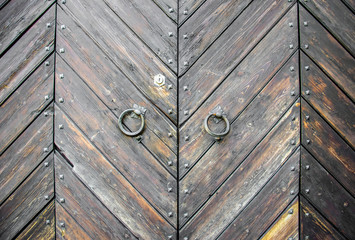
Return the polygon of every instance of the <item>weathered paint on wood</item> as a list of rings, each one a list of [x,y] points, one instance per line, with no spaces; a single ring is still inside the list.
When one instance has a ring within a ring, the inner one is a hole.
[[[299,228],[299,201],[297,197],[291,204],[282,214],[268,230],[265,235],[261,238],[262,240],[283,239],[299,239],[299,234],[298,236]]]
[[[300,37],[302,50],[313,60],[338,84],[340,88],[350,96],[353,101],[355,100],[355,60],[336,40],[332,35],[323,28],[323,26],[300,5]]]
[[[310,106],[306,101],[302,100],[301,104],[302,108],[302,144],[324,167],[328,171],[351,192],[354,197],[355,191],[354,185],[355,179],[355,152]],[[307,140],[311,140],[308,144]]]
[[[151,0],[154,1],[165,13],[166,14],[172,19],[173,19],[175,23],[177,23],[178,3],[179,0]]]
[[[23,36],[14,44],[12,48],[7,51],[5,55],[0,58],[0,104],[2,104],[5,100],[36,68],[54,49],[53,42],[54,44],[54,25],[55,27],[54,19],[55,7],[51,7]],[[52,27],[48,28],[46,26],[47,23],[51,23]],[[53,62],[51,62],[51,67],[53,70]],[[50,47],[47,52],[46,47]]]
[[[16,239],[27,239],[46,240],[55,239],[55,215],[54,211],[55,209],[54,204],[54,200],[47,205],[37,217],[33,219],[27,227],[21,233]]]
[[[300,225],[301,231],[301,239],[305,239],[307,235],[309,239],[320,240],[343,240],[347,239],[339,233],[313,206],[303,197],[301,196],[300,202],[301,206],[301,211],[300,215],[301,219]]]
[[[341,186],[310,154],[304,150],[301,157],[302,161],[301,165],[302,169],[301,174],[301,192],[332,224],[336,225],[340,232],[351,239],[355,234],[355,228],[351,227],[355,221],[355,198]]]
[[[0,203],[2,203],[23,181],[53,149],[53,129],[52,125],[53,123],[53,110],[51,106],[45,110],[47,117],[44,113],[35,120],[20,136],[0,157]]]
[[[11,239],[14,237],[29,223],[54,196],[53,165],[53,154],[50,154],[23,183],[9,197],[0,207],[0,239]]]

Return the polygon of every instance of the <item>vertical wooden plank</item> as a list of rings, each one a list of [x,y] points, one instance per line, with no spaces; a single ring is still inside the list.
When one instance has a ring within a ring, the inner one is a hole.
[[[41,213],[34,219],[32,221],[21,233],[16,239],[20,240],[23,239],[45,240],[55,239],[55,222],[54,205],[54,201],[51,201],[47,207],[43,209]]]

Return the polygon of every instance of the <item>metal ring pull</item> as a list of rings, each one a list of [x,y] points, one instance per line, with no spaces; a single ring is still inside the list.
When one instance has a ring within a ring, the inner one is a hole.
[[[119,117],[118,122],[118,126],[122,133],[128,136],[133,137],[138,136],[144,130],[145,122],[144,115],[146,111],[147,110],[143,107],[134,104],[132,109],[128,109],[122,112]],[[123,118],[127,115],[128,115],[129,113],[132,118],[139,118],[141,119],[141,123],[140,127],[137,131],[133,132],[127,131],[123,126]]]
[[[226,114],[225,114],[220,106],[217,106],[216,108],[212,110],[209,114],[204,120],[204,127],[207,133],[208,133],[212,136],[217,140],[221,140],[222,139],[229,133],[230,129],[230,124],[227,118],[226,119]],[[211,130],[208,125],[208,121],[211,116],[214,116],[215,118],[216,123],[220,122],[222,119],[226,124],[226,128],[223,132],[219,133],[216,133]]]

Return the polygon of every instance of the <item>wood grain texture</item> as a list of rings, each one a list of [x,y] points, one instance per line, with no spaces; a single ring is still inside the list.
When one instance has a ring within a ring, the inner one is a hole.
[[[60,5],[69,16],[65,15],[61,8],[58,8],[58,21],[64,21],[64,18],[74,18],[79,24],[79,26],[100,48],[130,80],[136,87],[174,122],[176,122],[176,76],[139,38],[131,31],[103,1],[86,1],[83,0],[74,2],[69,1],[65,4]],[[161,74],[165,76],[166,80],[166,84],[161,87],[154,86],[154,75]],[[65,48],[65,45],[58,44],[58,48]],[[172,109],[172,113],[168,114],[168,109]],[[168,85],[172,85],[172,89],[168,89]],[[90,15],[86,14],[90,11]]]
[[[43,240],[47,240],[54,239],[55,237],[55,224],[54,201],[51,201],[42,211],[38,216],[30,222],[30,223],[21,233],[16,239],[28,239]],[[49,223],[45,222],[49,220]]]
[[[63,240],[81,240],[92,239],[78,223],[70,215],[60,204],[56,204],[56,239]],[[60,225],[61,223],[65,223],[65,227],[61,227]]]
[[[2,116],[0,120],[0,153],[2,153],[10,143],[14,141],[31,122],[40,114],[53,98],[53,94],[54,76],[52,67],[48,67],[43,64],[42,68],[46,68],[46,73],[42,74],[44,70],[40,68],[31,75],[21,87],[16,90],[12,95],[0,108],[0,116]],[[48,99],[44,98],[48,95]]]
[[[39,165],[36,169],[16,190],[0,207],[0,239],[11,239],[17,235],[27,224],[29,222],[35,217],[50,200],[54,195],[53,164],[53,153],[44,160],[49,165],[47,166],[43,163]],[[45,196],[48,196],[47,200]]]
[[[202,4],[206,2],[206,0],[179,0],[179,23],[180,25],[191,15],[195,12],[197,8],[201,6]]]
[[[300,213],[301,220],[300,224],[301,232],[301,239],[305,239],[308,235],[309,239],[320,240],[345,240],[346,238],[339,233],[315,208],[303,197],[301,196],[300,200],[301,208],[301,215]]]
[[[290,203],[293,207],[292,201],[295,197],[298,191],[299,150],[296,151],[278,171],[257,195],[228,227],[218,239],[260,239],[260,237],[267,229],[277,217]],[[294,208],[294,212],[290,218],[295,218],[297,214]],[[280,236],[275,239],[288,239]],[[294,194],[290,194],[290,191],[294,191]],[[291,171],[293,166],[295,170]]]
[[[89,190],[74,174],[70,166],[56,153],[55,156],[55,164],[56,178],[55,180],[57,205],[61,204],[61,205],[66,211],[86,232],[92,239],[122,239],[125,235],[130,239],[138,239],[120,222],[112,214]],[[65,231],[65,225],[63,230],[60,224],[68,225],[73,220],[68,221],[68,223],[66,218],[56,222],[57,226],[55,227],[61,229],[61,236],[66,236]],[[60,198],[64,198],[65,202],[60,204]],[[63,175],[63,179],[58,178]],[[69,240],[72,236],[68,236]]]
[[[0,157],[0,204],[4,201],[15,188],[19,186],[22,181],[28,176],[53,148],[53,126],[52,128],[53,120],[53,112],[52,105],[44,111],[49,115],[47,117],[43,114],[36,119],[21,135]]]
[[[220,180],[211,175],[209,185],[199,184],[199,189],[189,186],[181,186],[182,190],[189,189],[188,194],[180,193],[188,196],[184,202],[180,200],[180,213],[192,215],[194,210],[184,203],[196,205],[191,199],[200,204],[207,199],[206,192],[201,192],[200,189],[208,189],[211,197],[207,202],[191,220],[185,225],[181,231],[181,236],[188,236],[190,240],[196,238],[200,239],[207,235],[213,238],[219,235],[228,225],[246,206],[284,163],[292,152],[296,149],[298,144],[297,139],[299,135],[299,119],[292,120],[292,116],[296,116],[299,111],[299,103],[296,103],[286,114],[278,124],[265,138],[226,181],[218,190],[215,194],[213,192],[217,186],[213,184]],[[219,160],[224,167],[218,166],[214,168],[216,173],[218,168],[222,168],[225,172],[236,167],[231,163],[226,164],[222,155],[223,151],[219,151],[220,155]],[[299,175],[288,168],[287,171],[296,176]],[[289,143],[295,138],[295,146]],[[180,222],[183,223],[184,219],[180,218]],[[190,181],[191,185],[197,183]],[[265,228],[271,225],[271,221]],[[199,197],[195,196],[197,191]],[[289,204],[287,203],[281,211]],[[296,191],[297,188],[292,190]]]
[[[36,68],[54,49],[53,43],[54,41],[54,19],[55,7],[51,7],[23,36],[22,38],[17,41],[9,51],[0,58],[0,104],[3,104],[4,101]],[[49,21],[53,27],[47,28],[46,25]],[[47,52],[46,47],[50,47]],[[53,61],[51,65],[53,69]]]
[[[197,207],[205,201],[208,197],[243,160],[261,139],[269,132],[272,127],[294,102],[296,97],[290,94],[291,91],[298,92],[298,79],[287,76],[285,79],[282,74],[281,77],[274,77],[268,84],[258,95],[252,102],[231,125],[231,132],[221,141],[217,144],[214,144],[201,159],[196,164],[191,170],[180,182],[180,210],[183,212],[194,212]],[[184,189],[190,189],[191,193],[187,195],[183,193]]]
[[[180,0],[151,0],[154,1],[165,13],[166,14],[172,19],[173,19],[175,23],[177,23],[178,5],[178,1]]]
[[[350,96],[353,101],[355,100],[355,60],[337,41],[320,23],[307,12],[307,10],[300,6],[300,37],[302,50],[314,61],[338,84],[340,88]],[[304,47],[308,44],[308,48]],[[307,26],[304,25],[306,21]]]
[[[354,185],[355,179],[355,152],[319,115],[312,109],[306,101],[302,100],[301,104],[302,106],[302,143],[309,152],[334,176],[351,192],[354,197],[355,191]],[[308,121],[305,116],[310,116]],[[309,145],[306,140],[311,140]]]
[[[325,25],[336,38],[342,43],[345,48],[349,49],[352,54],[355,55],[355,16],[349,8],[340,1],[325,0],[315,1],[308,1],[302,0],[303,6],[315,15],[320,22]]]
[[[339,229],[339,231],[349,238],[355,237],[355,228],[349,226],[354,226],[355,220],[355,198],[343,188],[312,156],[306,151],[302,151],[301,159],[302,159],[301,165],[302,169],[301,174],[301,192],[329,221]]]
[[[338,131],[343,138],[347,140],[350,145],[355,149],[355,105],[320,69],[305,55],[305,54],[301,53],[302,85],[302,95],[327,121],[330,125]],[[304,92],[310,91],[309,96]]]
[[[291,204],[282,214],[276,221],[268,230],[265,235],[261,238],[262,240],[283,239],[299,239],[298,233],[299,229],[299,201],[297,197]]]
[[[38,1],[16,0],[17,1],[12,1],[3,8],[0,12],[0,55],[2,55],[5,49],[21,35],[31,24],[35,22],[38,17],[54,2],[50,1],[46,1],[42,2]],[[42,27],[43,28],[47,27],[45,23]],[[54,26],[52,22],[52,27]]]
[[[261,3],[254,1],[223,34],[203,55],[190,69],[190,70],[179,79],[179,124],[182,125],[195,111],[202,103],[228,75],[232,70],[233,72],[229,78],[236,78],[238,73],[234,69],[253,48],[259,41],[285,12],[290,6],[290,2],[277,0],[277,4],[271,4],[275,1],[268,0]],[[258,46],[264,46],[258,48],[265,48],[269,45],[273,45],[274,49],[283,49],[286,51],[292,52],[288,45],[292,44],[296,49],[297,45],[297,29],[296,24],[297,10],[294,6],[272,30]],[[289,27],[288,22],[293,22],[295,27]],[[184,86],[187,86],[187,91],[184,90]],[[186,115],[183,111],[188,111]]]
[[[62,154],[74,165],[73,171],[95,194],[108,209],[130,229],[139,236],[149,236],[154,239],[158,238],[158,234],[170,233],[174,230],[167,222],[153,207],[160,210],[161,214],[166,216],[166,219],[170,219],[171,224],[176,223],[176,213],[173,218],[168,216],[168,211],[172,211],[172,209],[165,209],[161,207],[168,204],[157,205],[161,203],[149,196],[149,200],[151,204],[138,193],[127,180],[90,142],[70,120],[64,114],[57,106],[56,111],[56,122],[63,124],[63,129],[57,129],[55,139],[55,141]],[[170,195],[174,200],[175,195],[165,191],[160,193],[159,197],[163,198],[166,195]],[[152,182],[156,179],[140,179],[144,182],[151,180]],[[136,221],[137,214],[141,216],[140,220]]]
[[[176,198],[175,193],[169,194],[167,190],[169,186],[176,186],[176,180],[160,162],[140,143],[134,138],[125,136],[117,127],[118,118],[101,102],[75,74],[70,74],[71,78],[64,78],[57,82],[56,87],[57,97],[56,102],[58,102],[61,108],[92,142],[138,190],[143,195],[159,208],[164,215],[168,215],[168,212],[175,212],[176,207],[175,200]],[[65,100],[62,104],[58,100],[61,96]],[[57,123],[56,127],[64,123]]]
[[[122,0],[118,1],[112,0],[103,0],[143,41],[145,43],[154,51],[157,56],[169,66],[171,66],[172,69],[176,74],[177,70],[177,30],[176,23],[173,21],[153,2],[149,0]],[[168,59],[172,59],[175,63],[170,64]],[[169,37],[169,32],[173,34]]]
[[[343,0],[344,2],[348,4],[349,7],[352,11],[354,14],[355,8],[355,0]]]
[[[179,75],[182,75],[199,57],[211,44],[215,40],[219,37],[219,36],[228,26],[245,8],[252,0],[242,1],[244,0],[216,0],[214,1],[208,1],[199,8],[179,29]],[[189,66],[185,66],[184,62],[187,62]]]
[[[293,91],[296,96],[299,92],[297,84],[298,78],[298,54],[295,55],[283,66],[286,60],[290,57],[291,53],[285,46],[278,48],[265,42],[243,62],[227,80],[216,90],[189,121],[184,126],[180,128],[180,134],[181,138],[179,147],[180,151],[179,159],[180,179],[189,169],[185,167],[185,163],[192,167],[205,151],[214,143],[214,139],[203,129],[203,120],[212,109],[219,105],[222,106],[230,121],[234,120],[252,100],[273,77],[275,81],[289,81],[293,83],[292,88],[290,85],[290,91]],[[186,142],[183,138],[188,135],[190,140]],[[289,71],[292,66],[295,71]],[[269,41],[274,41],[271,37]],[[223,129],[218,129],[215,131],[220,131]],[[269,46],[271,48],[263,48]]]

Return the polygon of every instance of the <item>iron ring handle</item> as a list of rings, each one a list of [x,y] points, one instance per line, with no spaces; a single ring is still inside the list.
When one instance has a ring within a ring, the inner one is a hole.
[[[207,133],[214,137],[216,140],[220,140],[222,139],[229,133],[230,129],[230,124],[228,120],[225,116],[213,113],[210,113],[204,120],[204,127]],[[221,118],[226,124],[226,128],[224,132],[220,133],[216,133],[211,130],[208,125],[208,121],[211,116],[216,116],[214,117]]]
[[[142,114],[139,110],[135,109],[128,109],[124,111],[123,111],[119,117],[118,122],[118,126],[122,133],[128,136],[133,137],[137,136],[143,131],[145,124],[144,114]],[[141,125],[139,129],[137,131],[133,132],[128,131],[124,129],[123,124],[123,119],[127,114],[132,113],[133,111],[136,115],[140,116],[141,120]]]

